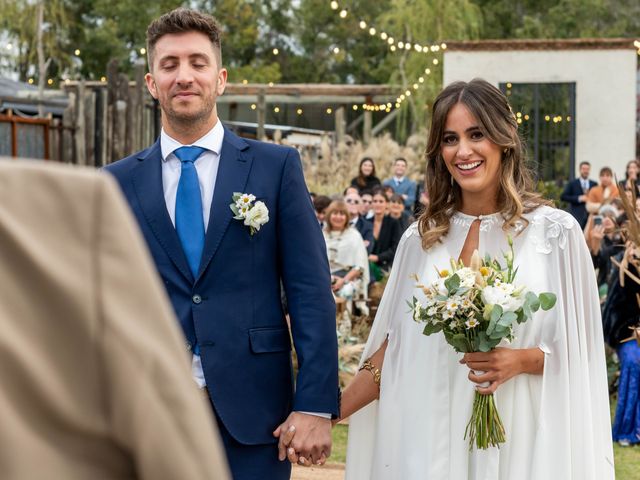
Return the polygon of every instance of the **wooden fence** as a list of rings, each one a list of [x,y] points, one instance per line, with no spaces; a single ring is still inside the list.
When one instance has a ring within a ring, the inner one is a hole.
[[[63,131],[68,127],[72,134],[69,140],[62,135],[60,160],[72,163],[95,166],[103,166],[144,148],[152,143],[159,133],[160,125],[157,104],[149,94],[144,82],[145,64],[138,64],[135,68],[135,80],[131,82],[125,74],[118,72],[117,64],[114,60],[108,65],[107,82],[95,82],[85,81],[64,83],[64,88],[69,98],[69,104],[62,118]]]

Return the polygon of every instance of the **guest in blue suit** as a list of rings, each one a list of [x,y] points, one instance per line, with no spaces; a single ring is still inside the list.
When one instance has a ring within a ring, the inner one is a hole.
[[[569,211],[576,219],[583,230],[587,222],[588,214],[586,208],[587,194],[590,189],[597,185],[597,183],[589,179],[590,169],[590,162],[582,161],[579,166],[580,176],[577,178],[568,182],[560,198],[569,204]]]
[[[391,186],[395,194],[401,195],[404,201],[405,209],[408,213],[411,213],[416,199],[416,183],[405,176],[407,168],[407,161],[404,157],[399,157],[394,160],[393,170],[394,176],[383,181],[383,186]]]
[[[291,148],[241,139],[223,127],[217,115],[216,98],[224,93],[228,72],[221,66],[220,29],[212,17],[188,9],[177,9],[150,23],[147,34],[150,73],[145,76],[149,91],[160,103],[163,127],[160,137],[153,146],[105,168],[116,177],[139,223],[185,335],[187,348],[191,352],[193,377],[208,396],[220,428],[234,479],[289,479],[291,466],[285,459],[288,453],[302,457],[303,464],[323,464],[331,449],[331,417],[338,415],[337,345],[335,323],[335,305],[331,292],[330,275],[323,237],[307,191],[298,153]],[[286,296],[293,340],[297,353],[299,368],[294,390],[289,329],[281,301],[281,288]]]

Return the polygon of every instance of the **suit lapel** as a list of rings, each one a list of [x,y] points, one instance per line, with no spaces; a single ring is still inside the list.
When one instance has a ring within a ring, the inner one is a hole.
[[[203,254],[200,266],[198,277],[203,273],[214,256],[233,217],[230,207],[233,193],[237,192],[248,193],[253,192],[244,192],[247,182],[253,159],[246,150],[250,148],[248,144],[225,128],[225,130],[217,176],[215,185]]]
[[[168,213],[164,197],[162,179],[162,162],[160,144],[159,140],[138,159],[139,163],[133,173],[133,185],[146,222],[160,244],[178,270],[189,280],[194,281],[191,273],[179,239]]]

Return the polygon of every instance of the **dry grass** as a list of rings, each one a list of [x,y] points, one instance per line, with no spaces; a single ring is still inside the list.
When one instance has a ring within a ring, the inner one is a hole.
[[[426,143],[426,133],[420,135],[416,134],[409,138],[406,145],[400,145],[392,139],[390,134],[386,134],[373,138],[369,144],[365,146],[362,142],[349,138],[335,146],[331,137],[324,136],[319,147],[299,147],[306,179],[309,190],[317,193],[331,196],[341,194],[349,184],[351,179],[357,175],[360,160],[365,157],[372,158],[376,167],[376,176],[382,180],[391,177],[391,169],[395,158],[400,157],[406,158],[408,162],[408,170],[407,175],[414,180],[420,180],[423,176],[425,169],[425,164],[423,160]]]

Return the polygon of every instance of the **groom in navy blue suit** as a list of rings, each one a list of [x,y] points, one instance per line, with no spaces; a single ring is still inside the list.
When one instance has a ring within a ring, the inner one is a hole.
[[[180,8],[155,20],[148,28],[147,38],[150,72],[146,77],[148,89],[161,105],[163,129],[159,140],[148,149],[105,167],[119,182],[138,221],[185,334],[187,348],[191,353],[194,379],[208,396],[219,424],[234,479],[289,479],[291,466],[285,459],[285,445],[294,437],[289,448],[307,464],[323,464],[331,449],[331,417],[338,416],[337,348],[334,305],[324,242],[305,184],[299,156],[294,149],[239,138],[223,127],[217,116],[216,98],[224,92],[228,72],[221,65],[219,27],[211,16]],[[281,300],[282,288],[286,296],[292,336],[298,356],[299,370],[294,388],[289,330]],[[280,446],[274,430],[282,432]]]

